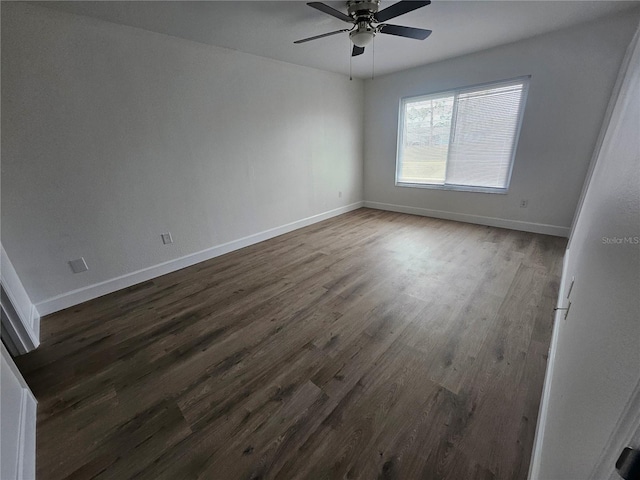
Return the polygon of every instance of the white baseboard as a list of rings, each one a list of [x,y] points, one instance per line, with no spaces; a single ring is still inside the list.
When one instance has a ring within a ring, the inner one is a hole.
[[[44,316],[87,301],[181,269],[201,262],[263,241],[362,207],[364,203],[361,201],[325,212],[257,233],[175,259],[98,283],[78,289],[44,300],[36,305],[37,311]]]
[[[36,306],[32,304],[31,309],[30,320],[33,333],[39,344],[40,328],[40,318],[41,318]]]
[[[566,227],[513,220],[491,217],[459,213],[408,206],[368,201],[364,201],[364,206],[370,208],[417,215],[464,222],[523,231],[563,237],[568,237],[570,232],[570,228]]]
[[[564,312],[561,310],[556,310],[554,318],[554,323],[549,351],[541,401],[539,409],[533,448],[532,450],[528,478],[528,480],[538,480],[540,475],[542,443],[543,443],[552,385],[552,378],[555,365],[559,331],[564,318]],[[565,308],[567,301],[565,293],[568,275],[567,268],[569,253],[569,249],[566,249],[563,261],[563,268],[559,290],[559,294],[556,306],[558,308]]]

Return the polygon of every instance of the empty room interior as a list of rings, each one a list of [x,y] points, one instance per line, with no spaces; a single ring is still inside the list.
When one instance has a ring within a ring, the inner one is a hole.
[[[1,270],[2,354],[0,479],[185,479],[608,480],[640,478],[640,1],[267,1],[1,1]]]

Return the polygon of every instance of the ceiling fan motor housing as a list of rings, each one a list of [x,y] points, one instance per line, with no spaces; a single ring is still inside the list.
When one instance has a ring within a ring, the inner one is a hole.
[[[380,0],[347,0],[347,9],[349,16],[357,20],[366,19],[372,22],[373,18],[373,15],[378,11]]]
[[[374,15],[378,10],[380,0],[349,0],[347,3],[348,14],[353,18],[356,28],[348,34],[353,44],[359,47],[364,47],[371,42],[376,33],[376,28],[371,25],[374,20]]]

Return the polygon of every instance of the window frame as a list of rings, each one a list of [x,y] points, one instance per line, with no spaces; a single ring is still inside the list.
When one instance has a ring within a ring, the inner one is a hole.
[[[441,90],[423,94],[404,96],[400,98],[398,114],[398,128],[396,153],[395,186],[400,187],[433,189],[440,190],[460,191],[501,194],[507,194],[510,186],[518,144],[522,127],[530,83],[531,74],[517,77],[475,84],[451,89]],[[491,86],[505,86],[522,82],[523,88],[519,106],[516,130],[514,137],[506,184],[505,188],[466,185],[446,184],[446,175],[444,184],[436,184],[405,182],[399,180],[401,161],[401,151],[404,141],[405,120],[404,115],[406,104],[412,101],[422,101],[435,97],[440,98],[449,95],[454,97],[454,103],[451,126],[452,130],[455,125],[457,106],[457,98],[461,94]]]

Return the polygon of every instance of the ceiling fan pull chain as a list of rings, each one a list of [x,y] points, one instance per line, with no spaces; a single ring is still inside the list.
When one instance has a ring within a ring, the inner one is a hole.
[[[375,79],[374,78],[375,64],[375,35],[372,39],[372,65],[371,80]]]
[[[352,82],[352,58],[353,58],[351,54],[349,54],[349,73],[350,79]]]

